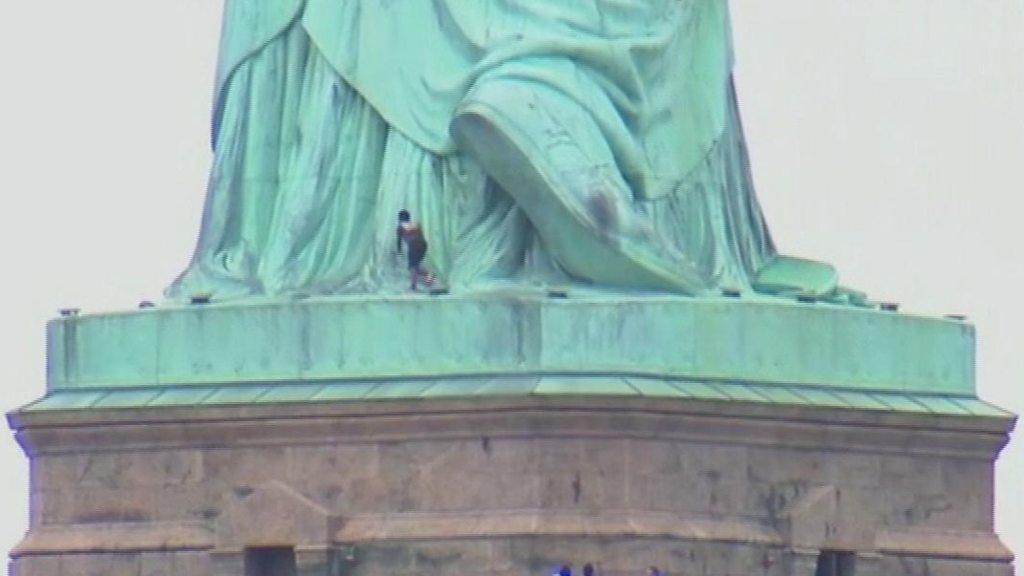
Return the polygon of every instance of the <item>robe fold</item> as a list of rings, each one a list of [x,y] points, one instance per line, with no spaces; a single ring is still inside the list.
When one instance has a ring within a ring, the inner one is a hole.
[[[729,17],[725,0],[404,0],[228,0],[217,82],[215,127],[223,113],[224,94],[231,76],[238,66],[297,20],[331,66],[393,126],[422,147],[442,156],[455,150],[448,128],[461,101],[480,78],[510,75],[524,82],[547,84],[565,94],[595,119],[613,146],[621,170],[629,176],[638,197],[652,199],[669,193],[703,160],[722,133],[729,104],[728,87],[732,63]]]
[[[227,0],[213,116],[214,163],[199,244],[189,267],[167,292],[173,298],[204,290],[222,296],[386,291],[399,285],[395,262],[388,248],[396,211],[406,207],[423,223],[431,246],[427,261],[453,288],[469,288],[493,282],[568,282],[701,294],[725,285],[743,290],[774,251],[754,196],[731,76],[732,61],[729,14],[724,0]]]

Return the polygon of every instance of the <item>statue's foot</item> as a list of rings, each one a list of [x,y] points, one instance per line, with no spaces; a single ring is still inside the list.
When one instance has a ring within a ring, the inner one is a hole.
[[[804,259],[779,255],[772,259],[759,269],[752,284],[755,291],[772,295],[801,296],[821,300],[848,300],[852,303],[856,300],[865,300],[864,295],[854,291],[840,288],[838,282],[838,274],[835,268],[830,264]]]
[[[545,101],[535,102],[513,90],[497,90],[493,87],[476,91],[473,99],[463,104],[451,125],[451,132],[459,147],[477,160],[484,170],[512,196],[528,217],[554,260],[573,277],[600,285],[698,295],[707,293],[710,281],[683,258],[673,257],[643,225],[640,218],[627,203],[628,188],[620,190],[611,183],[583,177],[595,169],[595,162],[568,149],[576,141],[570,131],[545,137],[541,116],[549,116],[562,109],[537,110],[547,105]]]

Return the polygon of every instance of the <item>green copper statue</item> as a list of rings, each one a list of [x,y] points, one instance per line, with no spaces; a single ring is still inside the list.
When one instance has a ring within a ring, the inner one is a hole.
[[[263,295],[395,292],[407,287],[407,262],[395,250],[395,217],[402,209],[414,213],[430,245],[425,264],[452,290],[559,285],[705,296],[723,289],[803,292],[822,297],[838,294],[831,266],[777,256],[755,198],[732,79],[730,25],[727,0],[227,0],[213,123],[214,162],[199,242],[190,266],[167,292],[173,299],[204,291],[219,299]]]

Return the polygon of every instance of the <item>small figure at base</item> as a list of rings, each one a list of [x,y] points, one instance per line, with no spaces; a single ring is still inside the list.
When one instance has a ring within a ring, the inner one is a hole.
[[[409,212],[403,208],[398,214],[397,241],[397,253],[401,255],[404,243],[408,249],[408,267],[410,271],[410,289],[416,292],[419,279],[422,278],[425,285],[429,287],[433,285],[435,279],[434,275],[422,267],[422,262],[425,257],[428,246],[421,227],[418,223],[412,220]]]
[[[663,574],[658,568],[654,566],[650,566],[648,569],[648,576],[663,576]]]
[[[588,563],[583,566],[583,576],[594,576],[595,573],[593,565],[589,563]]]

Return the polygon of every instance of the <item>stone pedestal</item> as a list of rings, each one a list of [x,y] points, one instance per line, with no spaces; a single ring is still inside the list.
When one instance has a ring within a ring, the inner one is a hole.
[[[61,320],[50,327],[50,387],[46,398],[8,417],[32,463],[32,529],[11,556],[17,576],[245,575],[248,559],[280,553],[298,576],[472,574],[502,575],[549,574],[562,563],[594,563],[602,575],[634,575],[653,564],[670,574],[814,576],[823,556],[842,555],[840,576],[1011,576],[1012,556],[993,533],[993,466],[1014,418],[978,400],[973,393],[973,331],[963,323],[804,304],[706,302],[671,298],[620,303],[422,298],[390,303],[400,311],[386,315],[387,303],[341,300],[234,308],[191,308],[139,314]],[[470,318],[463,332],[436,322]],[[245,317],[260,327],[236,328]]]

